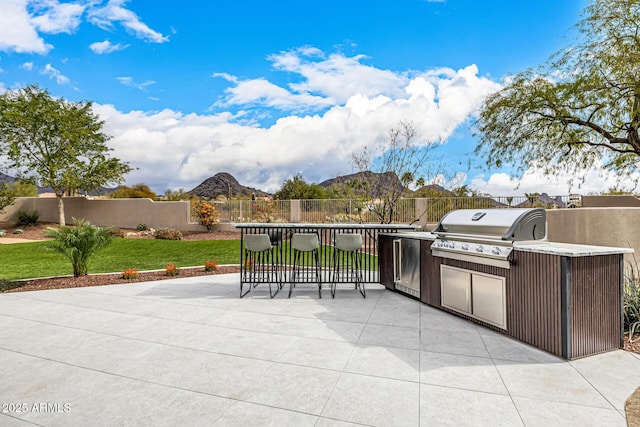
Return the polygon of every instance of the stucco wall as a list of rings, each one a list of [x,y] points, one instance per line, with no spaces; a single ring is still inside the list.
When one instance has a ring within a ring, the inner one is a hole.
[[[602,196],[582,196],[582,206],[585,207],[640,207],[640,199],[631,195],[604,195]]]
[[[190,205],[188,201],[164,201],[156,202],[149,199],[89,199],[82,197],[64,198],[65,214],[66,223],[71,223],[73,218],[83,218],[94,224],[102,226],[114,226],[124,228],[134,228],[139,224],[145,224],[149,227],[156,228],[166,227],[186,231],[206,230],[203,226],[190,222]],[[0,221],[13,221],[18,210],[37,210],[41,214],[40,221],[45,222],[58,223],[58,217],[57,202],[55,198],[41,197],[37,198],[18,198],[15,204],[6,208],[4,214],[0,214]]]
[[[640,208],[628,207],[608,207],[604,208],[584,208],[547,210],[547,239],[551,241],[616,247],[633,248],[640,261]],[[634,258],[630,254],[626,259],[630,261]]]

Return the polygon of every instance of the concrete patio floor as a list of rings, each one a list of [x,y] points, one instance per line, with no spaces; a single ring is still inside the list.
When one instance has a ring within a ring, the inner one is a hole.
[[[327,289],[319,300],[316,289],[296,289],[289,300],[286,287],[272,301],[264,284],[242,299],[238,299],[238,274],[233,274],[99,287],[0,294],[0,426],[190,425],[217,426],[336,426],[359,425],[394,426],[468,425],[543,426],[625,426],[624,402],[640,384],[640,355],[617,351],[568,362],[377,286],[368,286],[366,300],[354,289],[340,289],[334,300]]]

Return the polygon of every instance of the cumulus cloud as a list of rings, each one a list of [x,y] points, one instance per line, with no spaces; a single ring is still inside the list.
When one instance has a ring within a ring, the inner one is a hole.
[[[542,170],[534,167],[528,169],[520,178],[511,176],[505,173],[495,173],[487,177],[481,174],[474,177],[470,180],[469,186],[478,191],[496,196],[502,196],[519,195],[527,193],[546,193],[550,195],[566,195],[574,192],[582,194],[590,194],[603,192],[611,188],[618,188],[630,191],[638,190],[638,183],[640,179],[640,173],[629,177],[622,178],[613,172],[603,170],[601,163],[597,163],[593,168],[584,172],[584,182],[576,180],[575,175],[568,173],[563,173],[553,176],[545,175]]]
[[[281,57],[273,67],[290,74],[293,80],[298,76],[300,87],[282,87],[263,78],[243,80],[221,72],[215,75],[227,79],[234,93],[225,100],[240,107],[238,112],[232,113],[223,108],[208,114],[184,114],[170,110],[155,112],[122,112],[110,105],[95,105],[96,111],[105,121],[105,130],[113,137],[110,141],[114,149],[114,154],[138,168],[127,177],[128,182],[144,182],[163,192],[168,186],[192,188],[208,177],[220,171],[230,172],[244,184],[270,191],[278,190],[284,180],[300,172],[311,183],[353,171],[352,154],[385,139],[389,130],[403,120],[412,121],[423,145],[446,139],[474,113],[483,98],[499,87],[497,83],[478,75],[478,69],[473,65],[459,70],[445,69],[409,75],[357,66],[362,57],[342,57],[338,54],[326,56],[320,51],[307,48],[297,53],[300,64],[310,60],[314,73],[307,72],[291,54],[285,61]],[[249,112],[260,112],[264,106],[280,108],[282,113],[275,123],[265,126],[241,122]],[[374,83],[375,90],[360,88],[352,73],[359,68],[365,75],[380,76]],[[134,84],[133,79],[123,78],[122,84]]]
[[[40,74],[48,76],[50,79],[54,79],[59,85],[69,84],[69,81],[68,77],[64,76],[60,71],[47,63],[40,73]]]
[[[41,0],[32,2],[31,22],[37,30],[44,33],[48,33],[52,34],[63,33],[71,34],[77,29],[81,22],[81,18],[86,6],[78,3],[61,3],[57,0]]]
[[[119,43],[113,44],[109,40],[105,40],[101,42],[96,42],[92,43],[89,47],[94,53],[99,54],[108,54],[113,52],[120,51],[126,49],[130,45],[124,45]]]
[[[27,10],[27,6],[28,0],[4,0],[2,7],[2,13],[0,13],[0,50],[5,51],[14,51],[20,53],[29,52],[41,54],[46,53],[53,47],[45,43],[36,30],[35,25],[31,22],[31,18]]]
[[[25,62],[19,66],[21,67],[19,68],[26,70],[26,71],[30,71],[33,70],[34,65],[33,62]]]
[[[62,33],[73,34],[82,23],[84,19],[108,31],[112,31],[115,24],[119,24],[139,38],[148,42],[161,43],[168,41],[168,37],[152,29],[146,24],[132,11],[125,7],[126,0],[109,0],[104,6],[102,0],[87,0],[64,2],[57,0],[3,0],[0,16],[0,51],[46,54],[53,46],[45,42],[40,34],[55,34]],[[122,50],[122,45],[117,44],[112,46],[117,46]],[[102,48],[98,44],[97,49]]]

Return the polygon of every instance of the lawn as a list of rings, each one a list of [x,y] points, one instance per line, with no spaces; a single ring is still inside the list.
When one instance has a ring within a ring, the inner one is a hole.
[[[177,267],[202,266],[206,260],[216,259],[219,264],[239,264],[239,240],[209,240],[177,241],[150,239],[114,239],[107,248],[97,253],[90,261],[89,273],[121,272],[128,268],[135,268],[141,270],[163,269],[167,263],[174,263]],[[10,280],[65,275],[72,274],[71,263],[61,255],[44,250],[45,242],[0,245],[0,279]]]

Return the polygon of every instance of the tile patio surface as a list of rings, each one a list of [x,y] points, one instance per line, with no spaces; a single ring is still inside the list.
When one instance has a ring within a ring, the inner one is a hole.
[[[640,355],[619,351],[568,362],[379,287],[369,286],[365,300],[354,289],[340,289],[333,301],[327,288],[319,301],[316,288],[295,289],[291,299],[286,299],[287,287],[272,300],[263,284],[243,299],[238,299],[238,274],[232,274],[112,286],[6,294],[0,295],[0,426],[188,425],[219,426],[337,426],[360,425],[395,426],[467,425],[544,426],[625,426],[624,401],[640,384]]]

